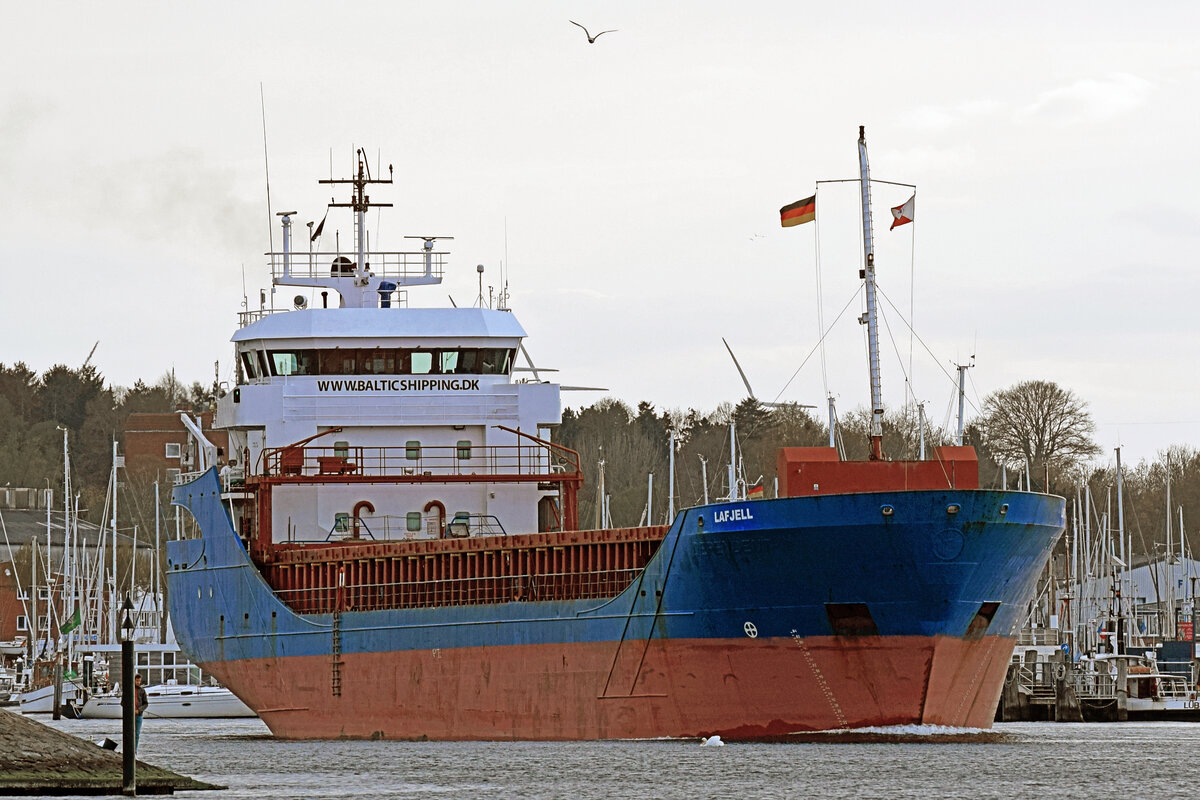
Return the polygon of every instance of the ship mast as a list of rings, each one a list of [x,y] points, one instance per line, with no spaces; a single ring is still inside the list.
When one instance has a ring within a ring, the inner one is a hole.
[[[882,421],[883,413],[881,391],[874,257],[869,168],[864,126],[860,126],[859,146],[865,268],[860,275],[865,281],[866,309],[859,322],[867,325],[869,356],[872,420],[871,429],[871,460],[883,459],[882,442]]]
[[[357,152],[358,162],[358,171],[356,177],[349,179],[320,179],[319,184],[353,184],[353,194],[350,203],[329,202],[328,207],[351,208],[355,214],[355,222],[357,251],[356,276],[361,281],[367,277],[365,229],[365,214],[372,207],[391,207],[392,203],[372,203],[366,192],[366,185],[371,184],[392,184],[392,168],[389,164],[389,178],[372,178],[366,165],[364,152],[360,148]]]

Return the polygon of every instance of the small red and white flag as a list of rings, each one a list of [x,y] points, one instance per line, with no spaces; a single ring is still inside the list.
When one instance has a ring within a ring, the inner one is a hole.
[[[889,230],[893,229],[897,226],[913,222],[915,215],[915,193],[906,202],[901,205],[891,209],[894,220]]]

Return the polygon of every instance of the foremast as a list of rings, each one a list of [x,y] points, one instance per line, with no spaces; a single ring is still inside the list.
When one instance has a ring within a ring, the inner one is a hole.
[[[319,179],[318,184],[350,184],[354,189],[349,203],[330,202],[328,208],[350,208],[354,212],[357,253],[355,272],[360,284],[366,282],[368,267],[366,256],[365,214],[372,207],[392,207],[392,203],[372,203],[365,190],[368,184],[392,184],[392,167],[389,163],[388,179],[372,178],[363,152],[360,148],[357,152],[357,175],[348,179]]]
[[[874,259],[874,247],[870,189],[869,165],[865,137],[865,126],[860,126],[860,134],[858,142],[860,159],[860,177],[865,265],[861,276],[865,282],[866,311],[859,320],[867,325],[872,416],[871,429],[871,460],[883,459],[882,440],[882,427],[883,409],[882,405]]]

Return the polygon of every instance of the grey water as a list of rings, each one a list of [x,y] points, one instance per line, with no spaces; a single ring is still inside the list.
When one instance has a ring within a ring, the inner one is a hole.
[[[1200,783],[1196,755],[1200,750],[1200,723],[1057,724],[1053,723],[1006,723],[984,732],[933,728],[901,728],[805,735],[790,743],[703,746],[699,740],[591,742],[487,742],[283,741],[272,738],[259,720],[156,720],[146,719],[138,759],[208,782],[226,786],[227,790],[180,793],[183,798],[230,800],[237,798],[422,798],[634,798],[750,800],[754,798],[875,798],[927,800],[934,798],[1122,798],[1170,798],[1194,795]],[[119,720],[64,720],[48,724],[93,741],[121,737]]]

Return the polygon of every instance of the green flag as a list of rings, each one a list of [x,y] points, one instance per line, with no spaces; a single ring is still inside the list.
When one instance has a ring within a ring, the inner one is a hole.
[[[78,674],[72,670],[67,670],[64,674],[64,678],[68,680],[73,680],[78,678]]]
[[[64,635],[69,633],[81,625],[81,615],[80,608],[77,607],[70,618],[60,629],[60,633]]]

